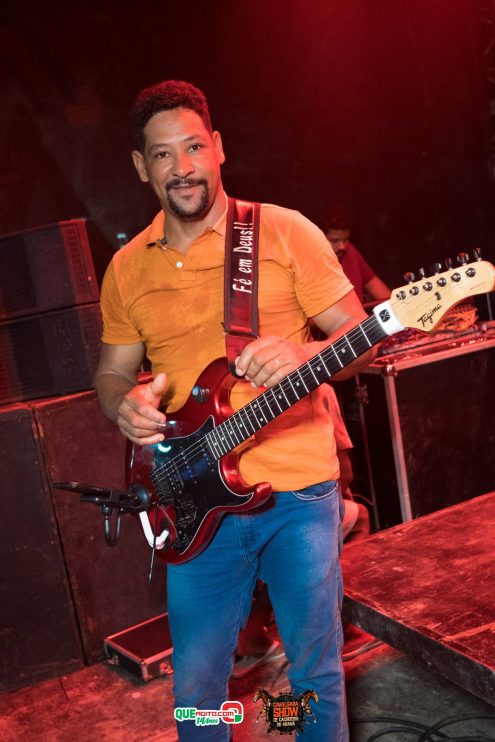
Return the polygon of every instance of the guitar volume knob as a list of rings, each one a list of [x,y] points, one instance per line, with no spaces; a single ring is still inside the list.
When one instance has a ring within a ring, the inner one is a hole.
[[[192,389],[191,395],[200,405],[206,402],[208,398],[208,389],[199,385],[195,385]]]

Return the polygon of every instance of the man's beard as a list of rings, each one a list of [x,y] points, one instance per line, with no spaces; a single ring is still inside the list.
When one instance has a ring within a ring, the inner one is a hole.
[[[168,201],[171,210],[177,216],[182,219],[189,220],[193,220],[201,217],[207,212],[209,203],[209,189],[208,182],[204,179],[179,179],[177,178],[167,184],[166,189]],[[174,198],[174,186],[183,185],[187,185],[194,186],[202,186],[201,198],[196,206],[191,205],[189,209],[186,201],[185,204],[176,202]]]

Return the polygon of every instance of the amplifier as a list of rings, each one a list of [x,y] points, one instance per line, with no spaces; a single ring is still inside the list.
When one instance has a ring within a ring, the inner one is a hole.
[[[85,659],[89,663],[100,660],[104,652],[103,639],[160,613],[166,609],[166,566],[156,560],[150,585],[148,579],[152,552],[144,538],[139,519],[132,515],[122,515],[120,539],[115,547],[109,547],[104,537],[104,519],[99,506],[81,502],[79,494],[53,489],[52,501]],[[106,488],[125,489],[125,475],[126,441],[115,424],[107,419],[101,411],[95,390],[30,403],[36,422],[36,431],[42,453],[41,462],[45,469],[48,482],[72,481],[87,482]],[[115,527],[114,515],[111,519],[110,531]]]
[[[0,237],[0,260],[2,279],[0,286],[0,321],[81,304],[98,302],[99,294],[88,237],[85,219],[74,219]]]
[[[0,409],[0,435],[2,451],[0,458],[0,477],[2,484],[0,495],[0,560],[2,567],[0,586],[0,692],[16,688],[83,667],[83,654],[72,597],[46,474],[43,466],[42,440],[37,432],[33,411],[27,405],[14,405]]]
[[[382,528],[401,523],[495,490],[495,396],[492,391],[495,374],[495,332],[488,332],[477,337],[437,346],[433,349],[380,358],[352,381],[356,396],[345,393],[343,401],[345,420],[354,445],[354,474],[353,491],[368,496],[372,503],[376,527]]]
[[[0,323],[0,404],[52,396],[90,389],[100,354],[102,324],[99,304],[95,303]]]

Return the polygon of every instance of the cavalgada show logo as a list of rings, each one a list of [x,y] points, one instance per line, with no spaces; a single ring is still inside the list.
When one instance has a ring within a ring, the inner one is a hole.
[[[281,734],[292,734],[296,731],[305,732],[303,725],[308,723],[310,718],[316,723],[315,716],[309,702],[311,698],[318,703],[318,695],[312,690],[305,691],[296,698],[293,694],[282,693],[275,697],[263,689],[259,689],[254,696],[254,702],[262,700],[262,709],[257,717],[263,712],[268,723],[267,732],[277,731]]]

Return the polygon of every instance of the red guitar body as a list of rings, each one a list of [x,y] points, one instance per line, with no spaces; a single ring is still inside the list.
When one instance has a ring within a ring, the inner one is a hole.
[[[152,495],[149,517],[153,529],[160,533],[165,527],[170,533],[164,548],[156,551],[157,557],[169,563],[177,564],[187,561],[200,553],[209,543],[221,518],[228,512],[244,512],[262,504],[271,496],[271,486],[264,482],[248,488],[242,481],[238,469],[238,455],[232,452],[221,455],[222,438],[215,431],[218,425],[234,415],[229,403],[229,393],[236,379],[228,372],[226,359],[218,359],[208,366],[200,376],[190,396],[181,410],[167,417],[164,443],[142,447],[129,444],[127,462],[127,483],[142,484]],[[212,432],[216,440],[211,442]]]
[[[146,502],[151,493],[151,506],[147,508],[150,521],[159,535],[167,530],[169,535],[158,555],[170,563],[180,563],[192,558],[207,546],[224,513],[248,511],[266,501],[272,492],[268,482],[247,487],[239,477],[237,452],[240,444],[349,364],[385,337],[408,327],[425,332],[433,329],[451,307],[466,297],[494,290],[495,270],[492,264],[477,259],[468,265],[463,253],[459,258],[459,266],[406,285],[393,291],[390,300],[379,304],[369,317],[235,413],[229,405],[229,394],[235,379],[228,373],[226,359],[216,360],[202,373],[187,402],[178,413],[167,420],[166,439],[163,443],[142,448],[130,447],[128,462],[128,483],[141,490],[139,501]]]

